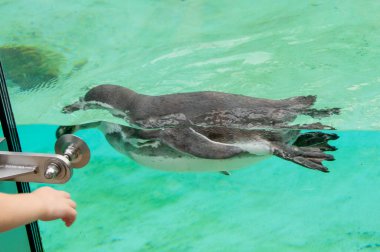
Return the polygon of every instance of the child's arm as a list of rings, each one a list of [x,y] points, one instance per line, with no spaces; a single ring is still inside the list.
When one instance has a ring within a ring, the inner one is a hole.
[[[0,193],[0,233],[16,227],[30,223],[37,220],[49,221],[50,220],[61,219],[65,222],[66,226],[70,226],[76,220],[76,203],[70,199],[70,195],[66,192],[53,189],[49,187],[42,187],[31,193],[19,194],[15,194],[13,195]]]

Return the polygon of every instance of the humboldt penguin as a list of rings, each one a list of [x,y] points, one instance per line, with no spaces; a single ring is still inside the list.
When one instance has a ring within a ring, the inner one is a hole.
[[[129,126],[124,126],[107,122],[97,122],[74,126],[62,126],[57,130],[58,135],[84,128],[97,127],[103,131],[111,145],[121,152],[130,156],[139,162],[152,167],[159,163],[163,169],[166,164],[176,170],[189,170],[193,169],[210,170],[210,162],[217,165],[213,169],[226,170],[240,168],[246,160],[253,162],[272,155],[288,160],[308,168],[327,172],[328,170],[321,162],[325,160],[329,161],[334,160],[333,156],[323,152],[337,149],[328,144],[328,140],[334,140],[339,137],[335,134],[316,132],[301,133],[300,129],[334,129],[329,126],[318,123],[298,125],[290,124],[300,115],[306,115],[315,118],[321,118],[340,113],[340,108],[317,109],[311,108],[316,100],[316,96],[299,96],[281,100],[272,100],[212,91],[168,94],[155,96],[140,94],[130,89],[116,85],[99,85],[91,89],[76,102],[63,108],[63,113],[71,113],[78,110],[97,109],[104,109],[110,111],[114,116],[124,119]],[[168,157],[177,157],[176,161],[183,161],[181,165]],[[156,163],[153,157],[166,160]]]

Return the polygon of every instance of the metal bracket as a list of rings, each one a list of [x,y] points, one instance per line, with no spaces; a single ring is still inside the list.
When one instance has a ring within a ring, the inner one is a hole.
[[[0,151],[0,181],[5,180],[9,181],[28,182],[34,182],[56,184],[61,184],[67,182],[71,177],[73,172],[71,168],[79,168],[84,166],[89,162],[90,156],[90,152],[88,147],[84,141],[73,135],[62,135],[57,141],[55,145],[56,154],[25,153]],[[6,140],[4,138],[0,140],[0,144]]]

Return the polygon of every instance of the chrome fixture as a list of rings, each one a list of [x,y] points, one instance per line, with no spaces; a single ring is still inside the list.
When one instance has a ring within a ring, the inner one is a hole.
[[[80,168],[84,166],[89,162],[90,156],[90,151],[86,143],[78,137],[68,134],[60,137],[55,144],[55,150],[56,154],[49,154],[16,152],[0,151],[0,181],[36,182],[54,184],[61,184],[67,182],[71,177],[73,173],[72,168]],[[0,146],[5,143],[5,138],[0,138]]]

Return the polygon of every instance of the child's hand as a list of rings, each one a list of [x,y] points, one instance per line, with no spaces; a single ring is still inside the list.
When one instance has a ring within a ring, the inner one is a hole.
[[[76,203],[70,199],[70,194],[66,192],[53,189],[49,187],[43,187],[38,189],[31,193],[31,196],[35,198],[36,202],[40,205],[39,209],[40,209],[39,219],[43,221],[48,221],[58,219],[62,219],[65,223],[67,227],[71,226],[74,221],[75,221],[77,213],[75,209],[76,209]]]

